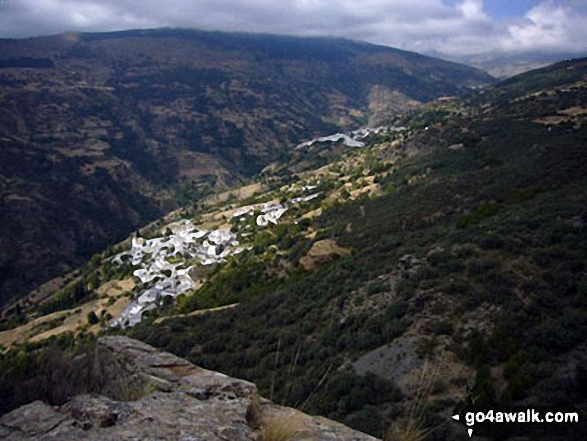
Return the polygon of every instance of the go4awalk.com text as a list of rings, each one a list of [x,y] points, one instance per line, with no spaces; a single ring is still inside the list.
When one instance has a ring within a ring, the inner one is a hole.
[[[561,409],[553,409],[541,407],[515,408],[482,408],[471,406],[452,416],[452,419],[464,425],[469,436],[477,435],[502,437],[507,436],[533,436],[564,435],[568,433],[576,433],[585,428],[586,419],[584,410],[579,408]]]

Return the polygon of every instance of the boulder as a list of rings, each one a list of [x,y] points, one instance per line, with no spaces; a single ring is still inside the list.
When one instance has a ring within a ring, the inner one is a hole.
[[[261,440],[263,432],[276,425],[290,431],[290,440],[339,441],[376,441],[376,439],[324,418],[310,416],[294,409],[278,406],[258,396],[256,386],[252,383],[198,367],[183,359],[127,337],[103,337],[98,342],[99,358],[109,364],[110,373],[103,388],[106,395],[77,395],[57,409],[38,401],[31,403],[3,416],[0,420],[0,438],[8,440],[75,440],[106,441],[123,440],[248,441]],[[114,369],[118,375],[111,375]]]

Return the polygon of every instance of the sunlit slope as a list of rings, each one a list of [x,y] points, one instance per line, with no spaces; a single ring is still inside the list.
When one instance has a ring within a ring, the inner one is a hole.
[[[142,225],[178,206],[198,199],[213,190],[220,190],[258,171],[288,149],[309,138],[385,118],[439,96],[467,93],[472,87],[493,81],[491,77],[476,69],[390,48],[338,39],[219,33],[182,30],[154,30],[90,34],[74,34],[18,40],[0,40],[0,191],[0,221],[4,226],[0,238],[0,301],[24,293],[52,277],[63,274]]]

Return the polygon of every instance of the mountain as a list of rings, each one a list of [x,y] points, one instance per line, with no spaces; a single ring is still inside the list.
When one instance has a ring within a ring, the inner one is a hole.
[[[506,79],[528,71],[538,69],[564,60],[577,58],[586,56],[587,54],[567,53],[516,52],[510,53],[492,53],[479,55],[459,56],[449,56],[439,53],[429,53],[433,56],[473,66],[483,70],[487,72],[496,78],[502,79]]]
[[[492,78],[479,70],[391,48],[339,39],[305,38],[167,29],[90,34],[72,34],[20,40],[0,40],[0,224],[0,297],[3,302],[81,264],[91,256],[151,220],[188,201],[193,202],[215,189],[223,188],[262,169],[300,141],[321,134],[383,120],[396,113],[440,96],[466,93],[472,87],[492,82]]]
[[[581,411],[586,406],[587,338],[587,210],[587,105],[587,59],[578,59],[532,71],[459,98],[442,98],[394,119],[382,129],[326,136],[304,142],[264,169],[252,184],[204,199],[196,209],[188,206],[141,230],[141,234],[103,251],[68,281],[55,281],[56,291],[36,306],[24,303],[5,312],[0,341],[6,349],[1,362],[0,391],[8,391],[35,375],[50,375],[42,363],[48,351],[74,351],[97,333],[121,333],[182,357],[199,366],[256,383],[261,394],[278,403],[330,418],[377,437],[405,440],[409,432],[443,441],[466,438],[465,428],[449,419],[469,402],[482,406],[544,406]],[[542,425],[531,439],[585,440],[587,429],[584,421],[553,434],[551,425]],[[526,426],[510,427],[492,436],[501,439],[527,437]],[[2,399],[6,411],[19,404]]]

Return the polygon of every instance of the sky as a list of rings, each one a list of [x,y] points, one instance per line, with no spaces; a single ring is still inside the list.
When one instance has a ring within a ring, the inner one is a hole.
[[[306,36],[335,36],[361,40],[424,53],[437,53],[455,56],[528,52],[587,54],[587,0],[128,0],[0,0],[0,37],[18,38],[76,31],[94,32],[144,28],[181,27],[228,31],[258,32]]]

